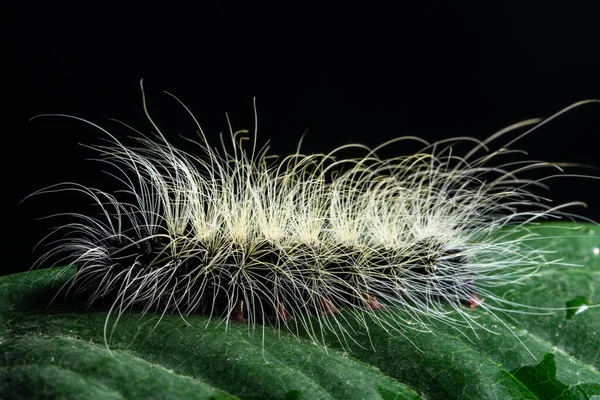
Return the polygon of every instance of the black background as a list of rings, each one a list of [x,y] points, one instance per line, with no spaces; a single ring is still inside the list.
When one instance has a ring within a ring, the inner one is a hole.
[[[546,117],[578,100],[600,97],[600,5],[596,1],[530,2],[440,2],[398,3],[382,8],[364,3],[325,6],[283,2],[272,6],[223,1],[113,4],[109,2],[27,2],[12,0],[3,14],[3,169],[6,224],[3,243],[5,257],[0,274],[28,269],[39,252],[31,253],[34,246],[54,223],[36,218],[73,209],[69,197],[43,196],[18,204],[28,193],[54,183],[70,180],[101,187],[107,178],[98,173],[98,164],[83,159],[94,155],[77,143],[97,143],[100,133],[82,123],[56,118],[28,119],[40,113],[67,113],[95,121],[123,138],[127,132],[108,120],[115,117],[145,132],[152,130],[142,111],[139,81],[143,77],[150,110],[168,138],[179,144],[177,134],[194,135],[194,126],[172,99],[162,93],[163,89],[177,95],[196,115],[210,139],[216,141],[220,132],[227,132],[225,112],[229,113],[235,129],[254,128],[252,98],[257,97],[261,143],[271,138],[273,153],[291,153],[305,130],[304,152],[321,152],[352,141],[373,145],[401,135],[417,135],[429,140],[465,135],[483,138],[509,124],[533,117]],[[532,158],[599,165],[600,103],[577,108],[518,143]],[[557,181],[548,195],[558,201],[584,200],[590,208],[572,210],[600,221],[599,180],[563,179]]]

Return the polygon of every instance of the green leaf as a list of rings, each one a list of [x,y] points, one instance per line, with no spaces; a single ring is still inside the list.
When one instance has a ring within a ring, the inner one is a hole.
[[[259,326],[254,330],[242,323],[220,323],[201,316],[186,317],[186,323],[178,316],[125,314],[113,331],[112,319],[108,326],[108,348],[103,335],[107,313],[103,308],[84,309],[78,299],[57,297],[50,308],[46,308],[60,287],[75,270],[71,268],[48,269],[0,277],[0,394],[8,398],[104,398],[295,399],[404,399],[408,398],[449,399],[456,398],[589,399],[600,395],[600,307],[595,307],[600,286],[600,257],[598,253],[600,228],[592,225],[557,224],[535,227],[535,231],[546,238],[530,242],[532,246],[555,249],[564,264],[545,267],[522,285],[501,288],[495,293],[509,300],[529,306],[561,309],[549,314],[519,314],[499,315],[500,320],[479,307],[472,311],[478,323],[489,330],[461,331],[431,320],[431,333],[406,330],[403,335],[388,332],[376,325],[369,326],[369,335],[355,334],[352,342],[341,342],[331,334],[325,337],[326,349],[307,340]],[[354,326],[348,322],[344,327],[349,330]]]
[[[567,313],[566,318],[567,320],[585,311],[589,308],[587,299],[583,296],[578,296],[571,300],[566,303],[567,307]]]

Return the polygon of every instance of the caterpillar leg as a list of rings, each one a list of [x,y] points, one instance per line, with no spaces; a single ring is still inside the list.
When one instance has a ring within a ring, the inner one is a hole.
[[[244,322],[248,322],[248,319],[246,317],[246,309],[245,304],[243,300],[237,300],[237,301],[230,313],[230,318],[235,321]]]
[[[321,308],[322,313],[325,315],[336,315],[340,314],[340,312],[338,308],[334,305],[331,299],[327,297],[324,297],[319,300]]]
[[[479,307],[484,303],[485,299],[484,298],[480,298],[476,295],[478,294],[473,293],[471,297],[468,300],[469,308],[471,309],[475,309]]]
[[[279,321],[287,321],[291,320],[291,316],[288,313],[285,307],[285,305],[281,304],[279,304],[276,308],[276,312],[275,319]]]
[[[385,308],[378,300],[376,296],[366,293],[362,295],[368,309],[371,310],[379,310]]]

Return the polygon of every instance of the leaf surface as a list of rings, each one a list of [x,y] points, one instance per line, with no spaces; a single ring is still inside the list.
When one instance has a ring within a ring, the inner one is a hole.
[[[508,313],[495,316],[480,308],[471,311],[483,329],[459,330],[432,320],[430,333],[408,330],[401,334],[389,332],[374,324],[369,326],[369,334],[353,334],[353,341],[340,342],[333,334],[324,337],[326,349],[299,337],[260,326],[253,330],[244,324],[210,321],[204,316],[187,316],[185,322],[178,316],[124,314],[113,331],[113,319],[108,324],[108,348],[103,335],[107,313],[103,308],[85,309],[77,299],[59,297],[47,308],[61,286],[74,272],[74,268],[56,268],[0,277],[0,394],[10,398],[45,398],[49,397],[113,399],[149,398],[214,399],[412,399],[416,398],[521,399],[590,399],[600,394],[600,307],[596,307],[600,288],[600,227],[584,224],[544,224],[533,229],[544,239],[531,241],[531,246],[555,250],[562,263],[543,267],[538,275],[520,284],[495,289],[505,299],[531,307],[556,308],[552,312],[531,308],[539,314]],[[349,331],[355,326],[344,322],[343,327]]]

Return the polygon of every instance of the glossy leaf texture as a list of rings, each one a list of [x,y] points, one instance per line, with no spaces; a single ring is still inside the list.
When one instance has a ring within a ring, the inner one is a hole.
[[[555,250],[554,258],[560,258],[562,263],[543,267],[538,275],[514,286],[498,288],[496,294],[522,305],[557,310],[523,309],[531,313],[509,313],[493,316],[480,307],[471,311],[484,330],[459,330],[432,320],[430,333],[407,330],[401,335],[369,324],[369,334],[353,334],[353,341],[341,342],[332,334],[323,337],[325,346],[260,325],[254,330],[242,323],[226,323],[201,316],[190,316],[183,320],[180,316],[142,315],[135,312],[124,314],[113,331],[112,319],[108,325],[108,347],[103,336],[107,313],[102,307],[84,308],[80,299],[59,296],[48,306],[74,268],[56,268],[0,277],[0,397],[12,398],[127,399],[137,398],[204,399],[451,399],[455,398],[478,399],[589,399],[600,395],[600,308],[593,305],[600,303],[600,227],[587,224],[554,224],[534,226],[531,230],[542,237],[528,243],[532,247]],[[344,328],[352,332],[352,323],[344,323]]]

